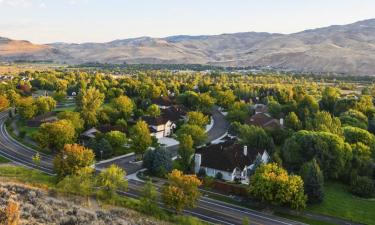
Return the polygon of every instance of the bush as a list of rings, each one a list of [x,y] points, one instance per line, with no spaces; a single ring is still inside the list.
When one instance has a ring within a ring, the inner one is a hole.
[[[198,174],[197,173],[198,177],[205,177],[206,175],[206,170],[202,168],[200,168]]]
[[[217,172],[219,173],[216,173],[215,178],[221,180],[223,179],[223,174],[221,172]]]
[[[26,131],[25,130],[21,130],[19,133],[19,137],[23,139],[26,135]]]
[[[351,181],[350,191],[355,195],[366,198],[370,198],[370,197],[374,196],[375,190],[375,188],[374,181],[367,177],[361,176],[356,176],[358,177],[354,178],[352,182]]]

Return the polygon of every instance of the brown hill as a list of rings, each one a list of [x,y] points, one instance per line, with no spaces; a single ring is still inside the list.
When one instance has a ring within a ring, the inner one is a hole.
[[[89,62],[114,63],[144,63],[187,64],[206,64],[226,66],[264,66],[310,72],[327,72],[346,73],[358,75],[375,75],[375,18],[347,25],[326,27],[292,34],[277,34],[252,32],[206,36],[175,36],[164,38],[155,38],[145,37],[121,40],[103,43],[68,44],[64,43],[44,45],[34,45],[26,41],[14,41],[7,39],[0,39],[0,60],[52,60],[58,62],[78,63]]]

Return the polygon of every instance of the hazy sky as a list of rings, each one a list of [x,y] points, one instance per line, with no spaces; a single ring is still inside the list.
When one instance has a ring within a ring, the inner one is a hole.
[[[338,24],[345,24],[366,19],[375,18],[375,0],[0,0],[0,36],[16,39],[26,39],[37,43],[64,42],[101,42],[132,37],[144,36],[161,37],[180,34],[187,34],[191,35],[231,33],[235,32],[258,31],[292,33],[306,29]]]

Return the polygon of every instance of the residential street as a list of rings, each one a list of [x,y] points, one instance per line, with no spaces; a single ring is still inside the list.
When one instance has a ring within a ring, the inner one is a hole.
[[[208,142],[210,142],[219,138],[226,134],[227,131],[229,126],[228,122],[225,120],[224,115],[223,115],[219,112],[217,108],[215,108],[212,112],[212,117],[214,121],[214,125],[213,126],[208,132]],[[132,174],[141,169],[142,169],[142,167],[141,163],[133,163],[134,159],[135,161],[135,157],[136,156],[132,155],[131,156],[115,159],[117,160],[109,160],[103,163],[100,163],[96,164],[97,169],[102,169],[107,167],[111,165],[111,164],[115,164],[121,167],[122,168],[124,168],[127,173],[128,174]],[[171,146],[167,147],[167,150],[171,153],[173,157],[177,156],[178,146],[179,145],[173,145],[175,146]]]
[[[296,222],[255,211],[211,199],[204,197],[202,197],[198,204],[197,208],[186,210],[184,212],[185,214],[194,216],[211,223],[232,225],[241,224],[244,217],[248,217],[252,224],[280,224],[284,225],[289,224],[301,224]],[[53,170],[52,157],[44,154],[40,154],[42,159],[39,167],[32,161],[32,156],[36,155],[36,151],[21,144],[11,137],[7,132],[5,128],[5,122],[8,116],[8,111],[0,113],[0,155],[18,164],[31,168],[37,169],[48,174],[54,174]],[[208,133],[209,141],[215,140],[226,133],[228,125],[221,113],[215,110],[212,115],[214,119],[214,126]],[[117,160],[99,165],[98,168],[104,168],[114,163],[124,168],[129,174],[138,170],[141,169],[141,164],[134,164],[129,161],[134,160],[134,155]],[[133,180],[129,180],[129,191],[122,193],[125,195],[138,198],[139,192],[143,187],[143,183]],[[167,149],[175,156],[177,153],[178,146],[172,146]]]

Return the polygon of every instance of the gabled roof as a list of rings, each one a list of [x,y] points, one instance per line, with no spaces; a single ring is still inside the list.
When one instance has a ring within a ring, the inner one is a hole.
[[[242,169],[246,167],[251,165],[259,154],[263,154],[264,150],[249,148],[247,150],[247,155],[244,155],[244,145],[235,142],[235,140],[231,140],[223,143],[211,145],[197,149],[196,153],[201,155],[201,166],[203,167],[215,169],[224,171],[231,172],[236,168]]]
[[[162,116],[155,117],[147,116],[142,118],[144,119],[143,120],[149,125],[154,126],[163,125],[167,123],[169,121],[171,121],[169,119]]]
[[[266,128],[276,128],[280,127],[280,121],[274,118],[265,113],[259,113],[252,116],[245,121],[247,124],[261,127]]]
[[[91,138],[95,138],[97,133],[100,132],[94,127],[91,128],[82,133],[81,136]]]
[[[169,121],[177,122],[177,121],[182,119],[186,114],[187,113],[185,108],[181,106],[173,106],[165,109],[161,109],[161,115],[165,118],[171,120]]]

